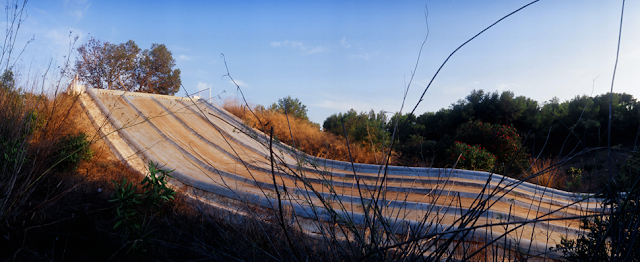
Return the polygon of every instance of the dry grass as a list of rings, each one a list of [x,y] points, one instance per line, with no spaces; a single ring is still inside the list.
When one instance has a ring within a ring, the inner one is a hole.
[[[273,126],[274,137],[280,141],[289,145],[294,146],[298,149],[310,155],[334,160],[349,161],[349,152],[345,137],[340,137],[328,132],[321,131],[318,125],[302,119],[298,119],[290,116],[287,123],[287,117],[283,114],[275,111],[262,109],[258,106],[250,105],[255,115],[244,105],[236,100],[225,100],[223,108],[229,112],[242,119],[247,125],[262,131],[267,135]],[[379,164],[383,158],[383,154],[379,150],[373,150],[372,146],[350,143],[350,152],[354,162],[358,163]],[[390,162],[393,163],[393,157]]]
[[[556,158],[550,159],[535,159],[529,158],[529,164],[531,167],[528,173],[532,175],[537,175],[529,181],[536,184],[558,189],[564,190],[566,186],[566,180],[565,175],[563,171],[558,164],[558,160]]]

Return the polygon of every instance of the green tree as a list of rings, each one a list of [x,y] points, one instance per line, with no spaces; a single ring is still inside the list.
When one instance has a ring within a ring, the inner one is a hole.
[[[171,53],[164,44],[152,44],[151,49],[142,51],[139,66],[136,71],[135,78],[140,92],[166,94],[170,94],[172,95],[178,92],[181,84],[179,69],[173,69],[175,66],[175,59],[173,59]]]
[[[0,87],[4,88],[11,89],[15,87],[15,83],[14,74],[11,70],[6,70],[2,75],[0,78]]]
[[[340,137],[344,137],[343,124],[351,143],[359,143],[369,145],[372,143],[377,147],[389,143],[390,139],[388,133],[385,129],[387,121],[386,115],[382,112],[376,114],[375,111],[364,112],[358,113],[355,109],[351,109],[345,113],[333,114],[326,119],[323,124],[323,130],[326,132],[330,132]]]
[[[297,98],[291,98],[291,96],[287,96],[278,100],[278,102],[273,104],[269,107],[269,110],[275,110],[289,115],[301,119],[308,120],[306,105],[302,104]]]
[[[175,63],[171,53],[164,44],[153,44],[150,50],[141,50],[133,40],[119,44],[114,44],[91,38],[77,49],[79,54],[78,58],[75,63],[74,73],[78,74],[79,78],[89,86],[93,88],[111,89],[173,95],[178,92],[181,84],[179,69],[174,69]]]

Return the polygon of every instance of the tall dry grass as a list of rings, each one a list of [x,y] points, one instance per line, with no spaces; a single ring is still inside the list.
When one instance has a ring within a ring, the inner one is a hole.
[[[530,182],[540,185],[553,188],[564,190],[566,186],[566,178],[564,173],[562,169],[560,168],[558,158],[538,159],[529,158],[529,167],[530,165],[529,174],[531,175],[535,175]]]
[[[345,137],[340,137],[328,132],[323,132],[318,125],[306,120],[297,118],[283,114],[274,110],[267,110],[260,106],[249,105],[251,110],[237,100],[231,99],[226,99],[223,105],[224,109],[243,120],[247,125],[262,131],[267,135],[273,126],[274,138],[290,146],[294,146],[301,151],[313,156],[330,159],[344,161],[350,161],[350,153],[355,163],[381,164],[383,157],[383,153],[381,149],[374,150],[375,145],[359,144],[351,142],[348,147]],[[393,164],[393,156],[391,161]]]

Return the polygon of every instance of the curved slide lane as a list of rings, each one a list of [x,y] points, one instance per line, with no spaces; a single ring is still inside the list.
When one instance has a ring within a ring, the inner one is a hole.
[[[489,207],[477,213],[479,224],[532,221],[538,218],[550,219],[543,222],[529,223],[507,234],[510,239],[531,248],[531,252],[543,254],[558,243],[562,237],[575,238],[580,232],[580,221],[566,218],[589,214],[599,211],[597,200],[586,196],[545,187],[485,172],[450,169],[389,166],[383,187],[379,186],[384,167],[376,165],[351,163],[318,158],[298,152],[283,144],[273,143],[274,164],[272,172],[269,138],[257,130],[245,126],[241,120],[217,106],[202,100],[169,96],[87,88],[81,96],[81,104],[95,126],[99,128],[116,156],[135,169],[144,172],[144,162],[153,161],[172,169],[177,182],[242,203],[271,208],[276,205],[276,189],[287,193],[283,201],[296,216],[307,219],[328,221],[332,214],[324,207],[331,206],[339,216],[347,216],[357,223],[365,220],[361,203],[369,203],[382,187],[385,198],[379,202],[383,213],[399,234],[418,228],[425,233],[456,229],[457,219],[473,210],[479,200],[486,199]],[[503,234],[512,227],[494,226],[479,228],[475,233],[496,236]],[[487,192],[497,193],[487,197]]]

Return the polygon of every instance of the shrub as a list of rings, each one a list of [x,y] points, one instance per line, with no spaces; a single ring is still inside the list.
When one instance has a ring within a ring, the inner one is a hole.
[[[4,170],[11,171],[16,170],[17,166],[22,165],[25,161],[26,154],[26,149],[23,145],[21,140],[16,140],[4,141],[0,136],[0,144],[4,150],[4,151],[0,157],[0,167]]]
[[[450,160],[454,161],[458,160],[456,168],[472,170],[476,170],[489,171],[495,166],[496,156],[492,154],[488,151],[479,145],[470,146],[470,145],[457,141],[449,148],[448,153],[450,156]],[[458,161],[459,155],[460,157]]]
[[[583,170],[579,168],[574,167],[570,167],[567,171],[568,179],[567,184],[567,188],[570,190],[578,190],[582,184],[582,174]]]
[[[516,155],[522,146],[522,141],[515,128],[505,125],[491,124],[480,121],[473,121],[461,125],[457,130],[454,139],[468,144],[480,145],[496,156],[497,171],[501,172],[505,172],[506,167],[514,160],[513,164],[508,171],[512,174],[518,173],[525,169],[528,165],[527,159],[528,155],[522,152]]]
[[[61,170],[68,171],[75,171],[77,168],[81,160],[90,161],[93,157],[93,152],[88,145],[91,143],[88,139],[87,135],[83,133],[79,133],[77,134],[69,134],[65,136],[59,140],[59,147],[56,153],[57,157],[58,166]]]
[[[131,182],[127,182],[126,178],[120,183],[113,181],[116,190],[109,201],[118,203],[116,210],[115,223],[112,229],[116,229],[123,225],[125,226],[125,232],[123,236],[131,245],[130,250],[139,253],[147,252],[147,246],[154,230],[150,226],[152,218],[158,215],[161,207],[166,203],[170,203],[174,199],[175,191],[167,186],[168,179],[173,177],[169,174],[174,171],[160,168],[155,163],[150,162],[148,167],[150,174],[146,176],[140,184],[144,190],[143,193],[136,193],[137,187]]]

